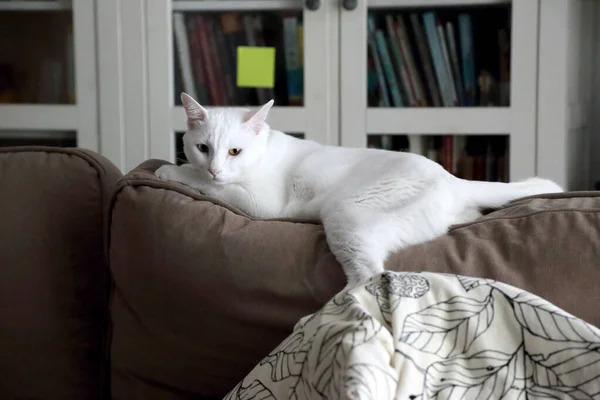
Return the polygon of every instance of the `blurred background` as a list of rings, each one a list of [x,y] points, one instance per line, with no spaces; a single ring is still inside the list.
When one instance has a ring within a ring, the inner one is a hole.
[[[180,140],[187,121],[178,96],[183,90],[206,106],[257,106],[276,99],[269,118],[271,128],[325,144],[415,152],[432,159],[457,176],[468,179],[506,181],[538,175],[552,179],[570,190],[594,189],[600,180],[599,137],[600,119],[600,74],[600,0],[583,0],[0,0],[0,147],[26,145],[77,146],[100,152],[125,173],[150,157],[185,163]]]

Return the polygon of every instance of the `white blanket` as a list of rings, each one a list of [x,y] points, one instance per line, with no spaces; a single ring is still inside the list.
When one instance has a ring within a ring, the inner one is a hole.
[[[400,273],[386,272],[360,287],[337,295],[320,311],[299,321],[292,334],[266,357],[226,396],[226,400],[345,399],[600,399],[600,330],[569,314],[536,296],[508,285],[491,280],[433,273]]]

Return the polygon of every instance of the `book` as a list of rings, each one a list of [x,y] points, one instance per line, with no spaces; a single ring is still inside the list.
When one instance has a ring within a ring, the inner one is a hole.
[[[390,100],[381,62],[376,44],[374,35],[375,25],[373,18],[370,15],[368,18],[368,44],[370,48],[374,63],[375,70],[378,78],[378,86],[380,94],[379,105],[385,107],[390,107]]]
[[[476,105],[476,96],[477,86],[475,74],[473,44],[473,37],[470,14],[460,13],[458,17],[462,70],[464,86],[464,105],[472,107]]]
[[[457,95],[458,105],[465,105],[464,102],[463,85],[461,76],[461,72],[458,59],[458,51],[456,43],[455,36],[454,25],[450,22],[446,22],[446,36],[448,43],[448,47],[450,59],[451,68],[454,79]]]
[[[210,104],[210,100],[204,78],[204,63],[205,61],[202,55],[202,51],[200,44],[196,27],[196,22],[194,18],[188,18],[187,23],[188,39],[190,50],[190,55],[192,62],[192,71],[195,82],[195,86],[198,97],[197,100],[200,104]]]
[[[302,74],[297,37],[298,37],[297,26],[297,20],[296,16],[283,17],[283,32],[287,79],[288,91],[288,96],[290,105],[300,105],[302,97]]]
[[[192,97],[196,99],[197,95],[191,65],[191,60],[189,48],[188,36],[186,30],[184,14],[180,12],[174,12],[172,17],[173,19],[173,26],[175,33],[177,54],[179,58],[179,64],[180,65],[184,91]]]
[[[427,44],[425,32],[417,13],[411,13],[409,18],[411,22],[413,32],[417,46],[421,66],[425,75],[425,79],[431,103],[434,107],[442,107],[442,102],[437,82],[434,73],[432,59]]]
[[[220,51],[222,46],[219,45],[216,35],[215,22],[212,16],[206,16],[204,20],[204,27],[209,45],[211,58],[207,59],[214,69],[215,82],[211,82],[210,84],[215,86],[217,91],[217,97],[213,100],[213,104],[223,106],[228,105],[226,82],[226,77],[224,65],[226,61],[223,58]]]
[[[400,42],[396,30],[396,25],[391,15],[386,15],[385,18],[389,41],[399,78],[405,98],[410,106],[415,106],[417,102],[416,94],[409,76],[405,58],[400,49]]]
[[[401,96],[390,56],[388,50],[385,38],[382,31],[378,29],[374,30],[376,44],[380,57],[386,79],[391,96],[393,106],[398,107],[403,107],[404,103]]]
[[[447,40],[444,30],[443,24],[436,18],[436,26],[442,51],[442,56],[444,67],[446,71],[446,76],[448,77],[452,101],[451,102],[451,106],[458,106],[459,104],[457,94],[456,86],[455,84],[450,61],[448,49]]]
[[[454,99],[453,97],[450,79],[446,68],[439,36],[437,29],[437,25],[439,22],[434,12],[428,12],[423,14],[423,18],[424,26],[429,46],[431,53],[438,84],[439,85],[443,106],[449,107],[454,105]]]
[[[397,15],[397,21],[396,32],[399,40],[400,48],[408,68],[408,74],[415,97],[415,106],[428,106],[424,90],[420,74],[415,62],[413,54],[413,50],[410,43],[408,35],[408,31],[402,15]]]
[[[201,15],[196,15],[196,24],[200,46],[204,59],[208,61],[204,64],[205,70],[205,81],[210,94],[211,105],[223,104],[220,97],[222,92],[219,91],[217,80],[215,64],[211,61],[214,56],[212,50],[212,45],[209,39],[205,18]]]

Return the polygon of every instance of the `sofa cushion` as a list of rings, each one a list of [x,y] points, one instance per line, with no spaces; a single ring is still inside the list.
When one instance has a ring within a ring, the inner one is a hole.
[[[233,208],[207,197],[184,185],[156,180],[152,172],[165,162],[153,160],[145,163],[121,180],[113,202],[110,249],[110,266],[114,281],[111,306],[112,320],[112,394],[119,399],[178,399],[195,397],[222,398],[266,354],[288,335],[299,318],[317,310],[345,284],[343,272],[328,248],[321,224],[308,221],[276,220],[253,220]],[[388,269],[410,271],[428,270],[497,279],[533,292],[596,325],[600,323],[596,305],[600,299],[600,273],[597,260],[600,256],[600,198],[597,193],[571,194],[519,201],[472,224],[456,227],[448,234],[438,239],[395,254],[387,263]]]
[[[29,147],[0,149],[0,399],[98,399],[105,385],[107,366],[105,362],[107,316],[108,272],[104,255],[104,227],[110,196],[121,173],[105,158],[84,150]]]

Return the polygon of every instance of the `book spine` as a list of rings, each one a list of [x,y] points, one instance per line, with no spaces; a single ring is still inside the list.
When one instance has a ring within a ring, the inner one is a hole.
[[[391,60],[383,33],[381,30],[377,29],[375,32],[375,38],[378,49],[380,53],[380,57],[389,87],[388,88],[391,94],[392,102],[395,107],[403,107],[403,102],[400,94],[398,85]]]
[[[463,68],[462,69],[464,86],[465,102],[465,106],[475,106],[476,100],[476,90],[477,86],[474,66],[473,39],[470,15],[466,14],[460,14],[458,17],[460,42],[461,58]]]
[[[397,15],[397,27],[396,31],[399,41],[400,47],[408,68],[408,74],[411,81],[411,85],[414,89],[415,95],[415,105],[420,107],[428,105],[420,74],[415,62],[413,54],[413,50],[408,37],[408,31],[402,15]]]
[[[417,13],[411,13],[409,18],[412,26],[419,55],[420,63],[425,75],[425,79],[432,105],[435,107],[442,107],[442,102],[440,92],[434,73],[433,65],[430,52],[429,51],[426,39],[426,35]]]
[[[197,96],[191,66],[190,50],[189,49],[188,36],[186,30],[184,16],[182,12],[173,12],[173,24],[175,32],[179,62],[181,69],[184,91],[196,100]]]
[[[196,26],[198,31],[200,47],[202,49],[203,59],[206,60],[205,67],[205,81],[210,93],[210,97],[211,105],[220,104],[219,90],[217,84],[217,79],[214,65],[211,61],[212,56],[211,44],[208,38],[208,33],[204,18],[201,14],[196,17]]]
[[[441,45],[438,37],[436,26],[436,15],[432,12],[428,12],[423,15],[424,26],[429,45],[431,52],[434,67],[441,95],[443,105],[447,107],[453,106],[451,90],[449,86],[449,79],[447,76],[447,72],[444,63]]]
[[[243,34],[240,19],[240,14],[235,12],[225,13],[220,15],[221,27],[225,42],[227,57],[227,61],[231,67],[230,68],[233,75],[233,87],[234,91],[233,104],[238,105],[245,105],[245,95],[243,88],[237,87],[237,47],[243,45],[243,40],[238,42],[238,37]]]
[[[288,89],[288,94],[290,105],[297,105],[301,104],[302,100],[301,94],[302,74],[299,63],[299,53],[297,39],[297,18],[295,17],[284,17],[283,21],[284,35],[284,48],[286,65],[286,69]]]
[[[188,18],[187,23],[188,38],[190,49],[190,53],[192,61],[192,70],[196,85],[195,85],[198,97],[196,100],[202,104],[208,104],[208,90],[206,87],[204,80],[204,73],[202,51],[201,49],[196,26],[196,22],[194,18]]]
[[[220,47],[217,41],[215,23],[214,19],[211,17],[206,17],[206,29],[208,36],[208,40],[210,43],[211,53],[212,57],[211,60],[214,67],[219,97],[219,101],[216,105],[228,105],[227,91],[224,61],[220,54]]]
[[[455,37],[455,32],[453,24],[450,22],[446,22],[446,34],[448,41],[449,51],[452,70],[454,77],[454,81],[456,84],[457,95],[459,104],[464,106],[464,95],[463,86],[460,67],[458,58],[458,54]]]
[[[403,92],[407,99],[410,106],[414,106],[416,104],[416,100],[412,86],[406,70],[405,59],[401,53],[399,41],[396,34],[395,24],[391,15],[387,15],[385,18],[390,45],[396,64],[400,82],[403,88]]]
[[[448,50],[447,42],[445,37],[444,28],[438,18],[436,21],[436,27],[442,51],[442,56],[444,67],[446,71],[446,75],[448,79],[450,89],[451,99],[451,106],[455,106],[459,105],[457,95],[456,88],[452,72],[452,69],[449,57]]]
[[[390,101],[387,86],[385,81],[383,69],[375,41],[374,32],[375,26],[373,18],[370,14],[368,20],[368,44],[371,49],[371,53],[373,57],[375,68],[378,78],[378,82],[381,96],[380,103],[385,107],[390,107]]]
[[[216,20],[213,25],[217,52],[222,69],[223,83],[225,87],[225,104],[232,105],[237,104],[236,93],[236,74],[235,67],[229,55],[228,48],[220,23],[219,24]]]

